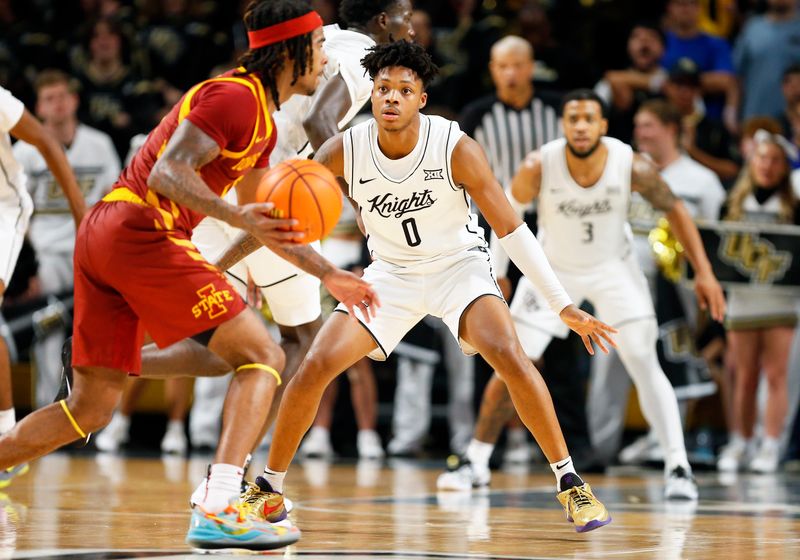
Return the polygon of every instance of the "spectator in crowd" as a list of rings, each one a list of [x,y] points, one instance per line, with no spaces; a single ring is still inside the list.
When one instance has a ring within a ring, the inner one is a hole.
[[[742,118],[760,115],[779,117],[786,105],[781,90],[781,82],[785,71],[791,64],[800,62],[800,18],[797,12],[797,0],[767,0],[767,10],[765,14],[752,17],[746,24],[735,45],[734,58],[736,69],[742,84]]]
[[[627,50],[631,65],[625,70],[611,70],[605,73],[604,79],[596,84],[595,90],[610,108],[608,135],[630,144],[633,136],[633,117],[642,103],[648,100],[661,95],[662,88],[667,78],[667,71],[659,64],[664,53],[665,39],[663,31],[655,24],[641,22],[634,25],[628,39]]]
[[[795,137],[792,124],[792,118],[800,100],[800,62],[789,65],[784,71],[781,83],[781,90],[783,97],[783,108],[780,120],[782,127],[782,134],[789,139]]]
[[[701,96],[701,78],[696,64],[690,58],[681,58],[670,71],[669,78],[664,86],[664,92],[668,101],[677,108],[682,118],[681,133],[680,137],[682,149],[693,159],[715,172],[723,182],[730,183],[738,176],[740,165],[736,160],[733,151],[734,140],[725,127],[719,122],[712,119],[706,114],[705,105]]]
[[[87,205],[91,206],[110,190],[120,171],[120,164],[110,137],[105,133],[81,123],[77,118],[79,100],[74,79],[59,70],[45,70],[38,75],[35,84],[37,99],[35,111],[47,131],[64,147],[67,159],[72,167]],[[29,295],[63,297],[71,294],[73,283],[73,253],[76,233],[74,220],[70,214],[69,202],[57,185],[54,177],[41,153],[31,144],[21,140],[14,147],[14,155],[28,177],[27,187],[33,199],[34,209],[28,237],[35,249],[39,270]],[[36,405],[40,407],[50,403],[59,389],[61,372],[61,348],[66,335],[64,324],[34,341],[33,352],[37,373]]]
[[[130,139],[138,132],[151,129],[158,122],[163,108],[160,94],[151,90],[149,84],[137,77],[132,67],[125,62],[128,54],[127,41],[118,24],[108,19],[100,19],[92,25],[85,44],[87,59],[74,70],[81,84],[81,102],[79,116],[81,121],[110,134],[120,159],[127,151]]]
[[[668,27],[666,49],[662,64],[666,68],[671,68],[682,58],[689,58],[695,62],[700,73],[700,82],[706,105],[707,114],[712,119],[723,122],[729,130],[736,131],[739,94],[730,47],[725,40],[703,33],[700,29],[700,0],[669,0],[667,4],[667,23]]]
[[[779,440],[786,421],[788,406],[787,389],[788,363],[797,320],[794,297],[744,286],[732,288],[729,295],[728,328],[729,346],[735,357],[733,432],[729,442],[721,451],[717,465],[720,471],[733,471],[744,466],[753,472],[772,473],[778,469],[780,458]],[[797,149],[781,136],[759,129],[754,136],[754,151],[730,195],[723,213],[725,221],[751,223],[800,225],[800,205],[790,183],[790,162],[797,158]],[[764,433],[758,445],[753,439],[757,413],[756,395],[761,371],[766,378],[768,394],[764,417]]]
[[[534,81],[541,91],[547,91],[553,94],[559,94],[572,89],[585,86],[588,78],[590,84],[600,76],[587,76],[587,63],[574,49],[564,47],[554,34],[551,20],[546,9],[539,0],[524,0],[516,16],[516,23],[519,29],[519,35],[530,43],[536,53]]]

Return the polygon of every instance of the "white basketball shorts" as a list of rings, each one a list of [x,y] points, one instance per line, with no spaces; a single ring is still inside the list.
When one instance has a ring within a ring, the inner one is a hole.
[[[653,317],[655,313],[647,282],[634,256],[631,252],[627,257],[578,272],[553,269],[574,303],[579,306],[585,299],[593,304],[597,318],[614,327],[636,320]],[[545,299],[526,277],[522,277],[511,303],[510,308],[520,342],[527,356],[534,360],[540,359],[553,337],[566,338],[570,330],[549,307]]]
[[[16,203],[0,204],[0,280],[7,287],[14,272],[31,216],[31,210]],[[3,296],[0,295],[0,302]]]
[[[376,342],[376,347],[368,356],[375,360],[385,360],[407,333],[426,315],[441,318],[466,355],[476,354],[475,350],[459,337],[459,326],[461,317],[470,304],[486,294],[503,299],[491,267],[491,258],[488,249],[480,247],[421,264],[401,267],[381,260],[376,260],[366,268],[363,278],[373,286],[381,301],[381,306],[369,323],[365,322],[361,310],[356,311],[359,320]],[[335,311],[347,312],[346,308],[340,304]]]

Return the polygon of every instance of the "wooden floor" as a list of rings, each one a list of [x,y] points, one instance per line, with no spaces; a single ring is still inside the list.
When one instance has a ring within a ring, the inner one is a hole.
[[[287,480],[287,493],[297,503],[293,518],[304,534],[299,544],[270,556],[314,558],[504,558],[743,559],[800,559],[800,475],[719,477],[716,473],[700,475],[701,499],[698,505],[666,504],[661,497],[661,475],[652,471],[619,471],[613,476],[594,475],[587,478],[613,514],[613,524],[587,534],[577,534],[565,520],[554,498],[552,475],[539,469],[532,473],[496,472],[489,492],[467,495],[435,493],[436,464],[392,459],[385,464],[331,464],[316,461],[293,465]],[[189,519],[188,496],[205,471],[207,458],[132,459],[109,455],[79,457],[63,454],[44,458],[0,494],[0,558],[64,557],[81,560],[164,557],[174,559],[191,554],[183,542]],[[253,465],[264,465],[262,456]]]

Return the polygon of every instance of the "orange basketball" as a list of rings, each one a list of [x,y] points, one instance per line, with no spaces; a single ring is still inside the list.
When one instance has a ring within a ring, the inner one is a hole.
[[[307,235],[300,243],[308,243],[321,239],[330,233],[338,221],[342,209],[343,199],[342,192],[334,175],[324,165],[312,160],[293,159],[282,162],[270,169],[261,180],[257,192],[257,201],[262,202],[271,202],[275,204],[276,217],[297,219],[300,223],[293,227],[293,231],[303,231]]]

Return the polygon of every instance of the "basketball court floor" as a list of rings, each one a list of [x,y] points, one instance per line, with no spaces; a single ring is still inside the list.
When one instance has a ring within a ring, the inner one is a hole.
[[[493,559],[607,558],[676,560],[681,559],[800,559],[800,474],[722,477],[715,473],[700,473],[701,499],[698,504],[665,503],[661,496],[662,477],[657,471],[621,470],[586,477],[613,515],[613,523],[592,533],[576,534],[555,501],[552,475],[536,466],[531,472],[495,472],[490,491],[472,494],[436,493],[435,482],[441,463],[391,459],[384,463],[365,462],[342,464],[311,461],[293,465],[287,478],[287,493],[295,502],[294,519],[304,535],[295,546],[266,554],[270,557],[321,559],[373,559],[377,558],[440,559],[472,558]],[[75,560],[190,557],[191,550],[183,543],[189,519],[188,495],[204,474],[208,458],[127,458],[119,456],[58,454],[41,459],[0,494],[0,558],[67,558]],[[263,456],[257,456],[253,466],[263,465]]]

